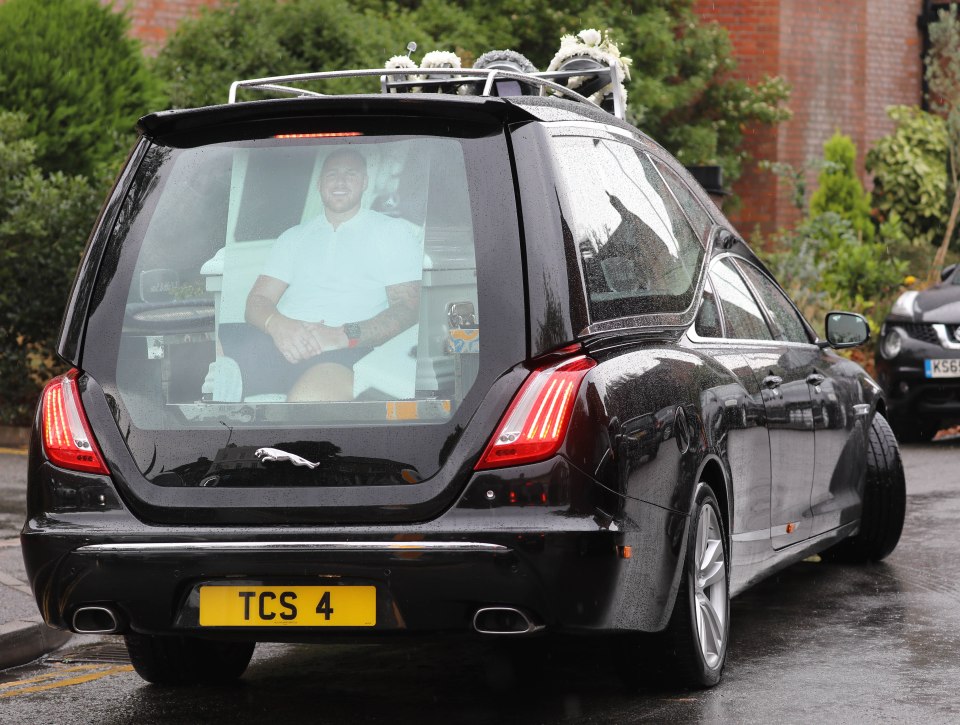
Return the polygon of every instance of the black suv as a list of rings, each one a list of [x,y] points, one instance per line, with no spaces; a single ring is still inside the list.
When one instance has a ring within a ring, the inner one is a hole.
[[[438,73],[433,85],[458,84],[476,94],[434,93],[418,78],[419,93],[285,98],[152,114],[138,122],[141,137],[94,229],[70,299],[57,353],[74,368],[46,386],[30,451],[28,512],[21,539],[30,581],[47,623],[78,632],[122,633],[137,671],[152,683],[224,680],[242,675],[257,641],[317,642],[435,634],[517,638],[552,633],[608,636],[597,656],[651,657],[644,633],[664,633],[663,655],[685,680],[704,687],[718,682],[726,658],[731,597],[771,572],[820,551],[851,560],[880,560],[897,545],[906,493],[897,446],[884,419],[886,397],[863,369],[830,349],[861,344],[869,334],[861,316],[831,312],[822,342],[689,173],[649,137],[573,92],[553,98],[558,84],[533,74],[473,70]],[[272,91],[293,78],[262,81]]]
[[[960,267],[951,264],[942,271],[940,283],[924,291],[910,291],[903,293],[895,303],[882,328],[876,358],[876,371],[889,401],[891,422],[898,438],[904,441],[928,441],[941,429],[960,422]]]

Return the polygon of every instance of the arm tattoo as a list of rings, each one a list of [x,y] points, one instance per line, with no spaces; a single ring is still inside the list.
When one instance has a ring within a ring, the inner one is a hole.
[[[389,307],[375,316],[359,323],[361,332],[359,344],[365,347],[374,347],[395,336],[417,322],[419,316],[420,282],[408,282],[386,287],[386,291]]]

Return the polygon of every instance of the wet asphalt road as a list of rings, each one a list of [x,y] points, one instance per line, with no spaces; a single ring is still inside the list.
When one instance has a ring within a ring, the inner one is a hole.
[[[41,662],[0,673],[0,723],[310,722],[323,723],[614,723],[680,721],[760,723],[960,722],[960,446],[960,439],[904,448],[908,487],[908,520],[898,549],[882,564],[860,567],[804,562],[734,599],[730,654],[722,683],[710,691],[682,692],[650,674],[650,684],[634,695],[621,690],[608,649],[601,643],[536,643],[518,659],[492,647],[466,641],[420,645],[311,647],[261,644],[246,676],[235,686],[167,690],[146,685],[126,666],[113,638],[78,638]],[[0,482],[9,475],[12,456],[0,456]]]

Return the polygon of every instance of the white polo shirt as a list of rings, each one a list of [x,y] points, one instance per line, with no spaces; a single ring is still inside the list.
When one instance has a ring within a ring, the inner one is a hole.
[[[270,252],[263,274],[285,282],[289,285],[277,304],[278,311],[289,318],[335,326],[369,319],[389,307],[385,287],[422,279],[422,248],[410,222],[363,209],[334,230],[324,213],[281,234]]]

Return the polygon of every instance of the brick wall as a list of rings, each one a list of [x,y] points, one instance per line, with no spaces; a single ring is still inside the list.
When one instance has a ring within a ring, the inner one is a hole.
[[[867,183],[862,158],[872,142],[893,128],[884,110],[892,104],[919,104],[921,97],[921,51],[916,19],[922,8],[921,0],[697,0],[696,8],[703,19],[717,21],[728,29],[739,65],[737,75],[753,81],[765,74],[783,76],[793,88],[789,105],[795,117],[775,129],[748,129],[746,147],[754,157],[783,161],[802,169],[822,157],[822,145],[837,129],[853,138],[860,151],[860,171]],[[750,164],[736,188],[744,204],[732,217],[746,235],[758,226],[765,233],[790,224],[799,216],[789,201],[787,185]],[[818,170],[807,167],[808,188],[813,188]]]
[[[132,36],[140,40],[143,44],[145,54],[155,56],[166,40],[167,36],[182,18],[195,16],[202,8],[216,6],[222,4],[222,0],[131,0],[119,3],[114,0],[101,0],[101,4],[125,7],[132,24]]]

